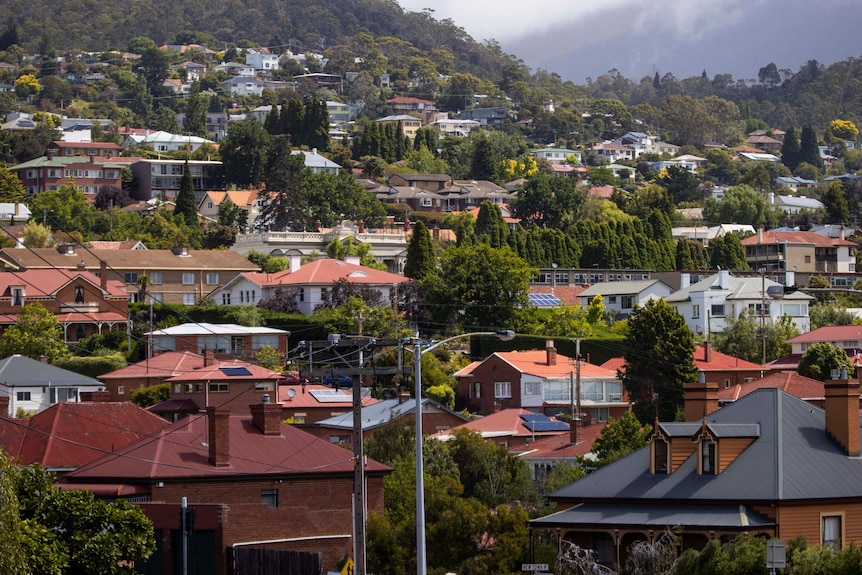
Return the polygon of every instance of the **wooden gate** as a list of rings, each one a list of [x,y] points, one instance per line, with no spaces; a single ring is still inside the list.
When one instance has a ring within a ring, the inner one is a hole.
[[[322,575],[322,554],[317,552],[310,552],[244,547],[233,548],[234,575]]]

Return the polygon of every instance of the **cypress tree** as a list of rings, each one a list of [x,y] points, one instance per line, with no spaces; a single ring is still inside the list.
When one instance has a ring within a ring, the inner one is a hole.
[[[816,134],[813,128],[810,124],[806,124],[802,129],[800,140],[800,152],[799,157],[800,163],[804,162],[814,166],[822,170],[824,167],[823,161],[820,155]]]
[[[184,164],[184,169],[180,184],[180,188],[176,200],[174,215],[182,216],[186,224],[190,226],[197,225],[197,203],[195,197],[191,172],[189,166],[187,159]]]
[[[505,245],[508,233],[508,228],[503,218],[500,207],[493,203],[487,200],[482,202],[476,220],[476,235],[479,240],[488,244],[492,247],[498,249]]]
[[[407,256],[403,274],[407,277],[421,281],[436,274],[436,260],[431,236],[427,227],[420,219],[415,225],[407,250]]]
[[[799,137],[794,127],[792,126],[786,131],[784,140],[781,147],[781,153],[782,161],[792,172],[796,169],[800,162],[800,144]]]
[[[278,135],[280,132],[280,111],[277,105],[273,105],[270,111],[267,115],[264,126],[267,132],[271,135]]]

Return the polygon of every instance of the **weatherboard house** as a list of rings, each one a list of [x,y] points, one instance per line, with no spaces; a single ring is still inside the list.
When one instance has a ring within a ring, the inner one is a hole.
[[[826,381],[824,410],[779,389],[759,389],[718,410],[718,385],[700,385],[686,393],[686,413],[706,413],[703,419],[669,423],[657,421],[648,446],[550,494],[549,499],[557,504],[558,512],[530,521],[531,530],[551,530],[562,540],[596,551],[600,561],[608,565],[625,562],[625,554],[633,542],[658,539],[666,529],[677,528],[682,549],[703,547],[709,540],[730,538],[747,533],[788,540],[803,536],[810,545],[848,546],[862,539],[862,460],[860,452],[859,381],[843,379]]]

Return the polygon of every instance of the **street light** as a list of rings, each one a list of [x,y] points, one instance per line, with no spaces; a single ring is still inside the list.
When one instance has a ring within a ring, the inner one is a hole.
[[[475,332],[456,335],[434,343],[423,350],[419,338],[413,340],[415,398],[416,402],[415,412],[416,426],[416,521],[417,543],[417,575],[427,575],[425,525],[424,488],[422,417],[422,384],[421,361],[423,353],[432,351],[442,345],[455,340],[475,336],[494,335],[502,341],[511,341],[516,336],[513,330],[501,330],[493,332]]]

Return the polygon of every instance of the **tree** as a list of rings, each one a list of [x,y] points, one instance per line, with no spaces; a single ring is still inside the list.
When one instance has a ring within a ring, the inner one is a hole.
[[[219,205],[218,210],[218,223],[221,225],[241,229],[245,227],[247,223],[249,212],[241,207],[234,204],[229,198],[225,198]]]
[[[192,85],[191,92],[187,98],[185,122],[184,127],[185,131],[199,137],[204,138],[208,137],[207,120],[207,114],[209,107],[210,98],[201,93],[200,81],[195,81]]]
[[[414,227],[408,247],[406,260],[403,272],[406,277],[422,281],[437,271],[435,254],[431,236],[427,228],[423,222],[419,220]]]
[[[174,216],[181,216],[188,226],[194,226],[198,225],[198,214],[191,172],[187,159],[184,164],[183,174],[180,181],[179,193],[176,197],[176,205],[174,211]]]
[[[485,244],[450,247],[440,256],[441,273],[422,282],[423,288],[429,292],[428,299],[433,305],[432,314],[442,321],[454,324],[457,317],[467,328],[505,328],[512,322],[516,308],[528,304],[527,294],[530,280],[536,272],[508,247],[497,249]]]
[[[632,412],[626,412],[618,420],[610,417],[592,447],[592,451],[598,460],[598,465],[605,465],[623,457],[647,445],[653,427],[648,424],[642,426],[637,417]]]
[[[797,372],[801,375],[822,381],[832,379],[831,372],[835,370],[845,370],[852,376],[854,369],[844,350],[827,342],[820,342],[810,346],[799,361]]]
[[[68,357],[70,353],[64,342],[64,332],[56,316],[48,310],[39,302],[24,304],[16,323],[8,327],[0,340],[0,356],[5,357],[18,354],[38,360],[43,355],[51,362],[63,357]]]
[[[0,555],[0,572],[12,574],[26,574],[31,573],[29,566],[32,555],[28,554],[24,544],[25,537],[19,515],[17,492],[15,480],[17,472],[15,465],[6,455],[4,451],[0,449],[0,502],[0,547],[3,551]]]
[[[25,201],[26,192],[20,180],[17,175],[9,171],[5,165],[0,165],[0,202],[7,203],[19,203]]]
[[[749,268],[745,255],[745,250],[738,236],[734,232],[715,238],[712,243],[712,252],[710,258],[710,268],[715,269],[740,270],[744,270]]]
[[[306,170],[304,153],[292,154],[291,142],[287,136],[280,135],[275,138],[269,151],[264,178],[267,187],[259,196],[264,202],[259,214],[257,225],[262,225],[281,231],[305,223],[308,206],[303,188],[304,177]]]
[[[598,325],[602,320],[604,316],[605,310],[603,299],[600,294],[596,294],[590,302],[588,306],[586,319],[589,325]]]
[[[30,220],[25,226],[23,232],[23,242],[25,247],[30,248],[41,248],[50,247],[54,244],[51,233],[51,229],[47,226],[42,224],[35,220]]]
[[[170,399],[170,384],[164,383],[162,384],[157,384],[146,387],[139,387],[131,390],[129,397],[131,402],[141,407],[148,407]]]
[[[623,380],[627,390],[634,403],[634,412],[643,425],[658,417],[661,421],[675,421],[677,410],[683,406],[685,384],[696,381],[697,369],[693,361],[694,339],[682,316],[663,299],[649,300],[644,306],[637,306],[628,320],[628,330],[625,340],[624,358],[627,364]]]
[[[219,150],[224,167],[224,171],[227,182],[241,186],[254,186],[263,181],[268,154],[272,139],[260,122],[249,119],[241,122],[230,122],[226,136],[220,141]]]
[[[480,206],[478,214],[476,219],[475,230],[477,241],[487,243],[494,248],[500,248],[505,245],[509,230],[503,217],[500,207],[489,200],[484,200]]]
[[[856,141],[859,135],[859,130],[854,122],[848,120],[834,119],[830,124],[829,128],[833,136],[842,140]]]
[[[759,364],[763,359],[763,349],[764,337],[766,344],[766,361],[768,362],[790,354],[791,346],[785,342],[799,333],[788,316],[775,321],[767,321],[764,332],[760,329],[760,318],[752,310],[745,310],[736,319],[727,317],[727,324],[722,332],[711,335],[715,349],[720,352]]]
[[[782,163],[794,172],[801,161],[800,156],[800,142],[799,137],[794,126],[790,126],[786,132],[781,148],[781,155]]]
[[[707,199],[704,205],[704,217],[706,221],[745,224],[758,226],[766,222],[766,205],[762,195],[748,185],[742,184],[727,189],[723,200]]]
[[[680,146],[689,144],[699,146],[711,140],[713,136],[718,123],[709,113],[704,102],[690,96],[672,95],[666,98],[662,104],[661,113],[663,122],[662,126],[668,133],[672,142]]]
[[[700,178],[685,168],[677,165],[671,165],[661,171],[656,179],[657,183],[666,189],[675,203],[697,200]]]
[[[813,128],[810,124],[806,124],[802,129],[800,141],[799,163],[807,163],[818,168],[821,172],[824,167],[823,160],[821,156],[816,134]]]
[[[843,224],[849,221],[850,216],[849,209],[849,205],[844,187],[840,181],[836,180],[831,182],[821,194],[821,201],[824,205],[826,212],[826,218],[823,223]]]

